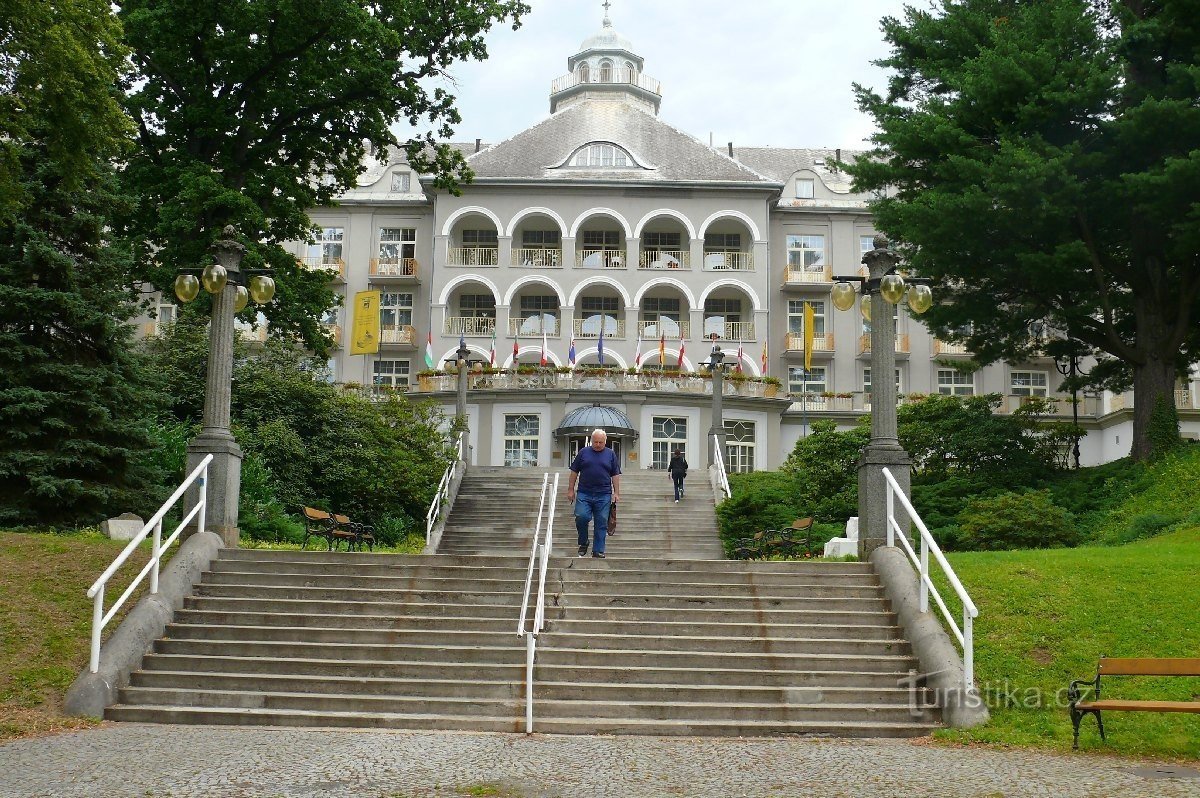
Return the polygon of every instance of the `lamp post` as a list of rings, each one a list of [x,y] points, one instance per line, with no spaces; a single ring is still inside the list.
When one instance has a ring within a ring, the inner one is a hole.
[[[857,275],[836,276],[831,296],[834,306],[841,310],[853,308],[855,292],[851,282],[859,283],[862,296],[862,314],[871,324],[871,366],[872,370],[871,411],[871,437],[858,462],[859,557],[865,560],[875,548],[885,545],[887,537],[886,497],[887,486],[881,470],[887,468],[905,492],[909,493],[911,460],[898,441],[896,383],[894,378],[896,333],[892,310],[906,295],[911,310],[920,315],[932,305],[932,296],[928,279],[910,278],[907,283],[895,270],[902,257],[889,247],[886,236],[875,235],[873,250],[864,254],[863,261],[869,272],[867,279]]]
[[[198,280],[193,270],[184,270],[175,280],[175,295],[185,303],[196,299],[201,285],[213,296],[210,326],[210,343],[201,431],[187,446],[187,470],[193,470],[206,455],[213,454],[207,487],[199,480],[188,491],[188,504],[198,501],[198,491],[207,489],[206,526],[221,536],[226,546],[236,547],[238,542],[238,506],[242,452],[230,430],[232,373],[233,366],[234,318],[252,297],[257,304],[269,302],[275,293],[274,281],[262,270],[247,270],[244,274],[240,267],[246,248],[236,240],[236,229],[227,225],[212,248],[217,262],[204,268]]]
[[[461,434],[467,430],[467,393],[470,349],[466,346],[464,339],[460,338],[460,344],[455,353],[454,363],[457,369],[458,376],[456,404],[456,425]]]
[[[718,452],[725,453],[725,436],[722,405],[723,395],[723,384],[724,354],[717,342],[717,336],[714,332],[711,337],[713,344],[708,364],[712,378],[712,425],[709,431],[708,466],[716,464]]]
[[[1080,356],[1073,352],[1067,355],[1055,356],[1055,362],[1056,370],[1063,376],[1068,378],[1072,394],[1073,442],[1072,455],[1074,468],[1078,469],[1080,465],[1080,446],[1079,423],[1078,390],[1076,379],[1079,373]]]

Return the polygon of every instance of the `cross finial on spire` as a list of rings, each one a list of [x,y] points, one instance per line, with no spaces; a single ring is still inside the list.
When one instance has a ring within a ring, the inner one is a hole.
[[[605,10],[605,15],[603,21],[603,25],[606,27],[611,27],[611,21],[609,17],[609,10],[611,6],[611,2],[609,0],[605,0],[605,1],[602,5]]]

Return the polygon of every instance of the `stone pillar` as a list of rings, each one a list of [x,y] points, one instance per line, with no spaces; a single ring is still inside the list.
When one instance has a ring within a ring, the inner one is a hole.
[[[695,271],[699,271],[703,270],[704,266],[703,260],[704,256],[704,238],[694,238],[690,240],[689,252],[690,250],[691,269]]]
[[[568,269],[572,269],[576,267],[576,238],[564,235],[561,240],[562,248],[562,267]]]
[[[498,242],[497,264],[501,267],[509,267],[513,265],[512,256],[512,236],[499,235]]]

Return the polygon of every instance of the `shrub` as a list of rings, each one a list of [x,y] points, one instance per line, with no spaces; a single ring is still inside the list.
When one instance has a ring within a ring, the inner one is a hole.
[[[1080,539],[1071,514],[1054,504],[1047,490],[1019,493],[1011,492],[989,497],[979,497],[970,500],[958,517],[962,533],[961,540],[963,548],[975,550],[1002,550],[1024,548],[1044,548],[1076,545]]]

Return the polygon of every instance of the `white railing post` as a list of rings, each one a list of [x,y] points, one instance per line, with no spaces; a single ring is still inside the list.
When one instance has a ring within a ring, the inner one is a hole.
[[[90,672],[94,673],[98,672],[101,637],[103,625],[103,613],[104,589],[102,585],[94,597],[93,610],[93,618],[91,636],[90,661]]]
[[[531,634],[527,636],[526,681],[527,698],[526,705],[526,734],[533,734],[533,674],[536,639],[534,635]]]
[[[922,536],[920,540],[920,565],[919,606],[921,612],[927,612],[929,607],[929,586],[930,582],[929,561],[929,547]]]
[[[896,524],[894,510],[894,493],[890,484],[886,484],[887,532],[887,546],[891,547],[895,547],[895,528]]]
[[[963,615],[964,645],[964,665],[965,687],[969,692],[974,685],[973,668],[973,618],[968,608],[964,606]]]
[[[197,531],[205,531],[207,500],[207,487],[209,472],[207,461],[204,465],[202,473],[198,483],[198,489],[197,493],[199,500],[199,506],[197,526]]]
[[[161,557],[162,531],[162,521],[161,520],[155,525],[152,544],[152,558],[153,566],[150,579],[150,594],[158,594]]]

